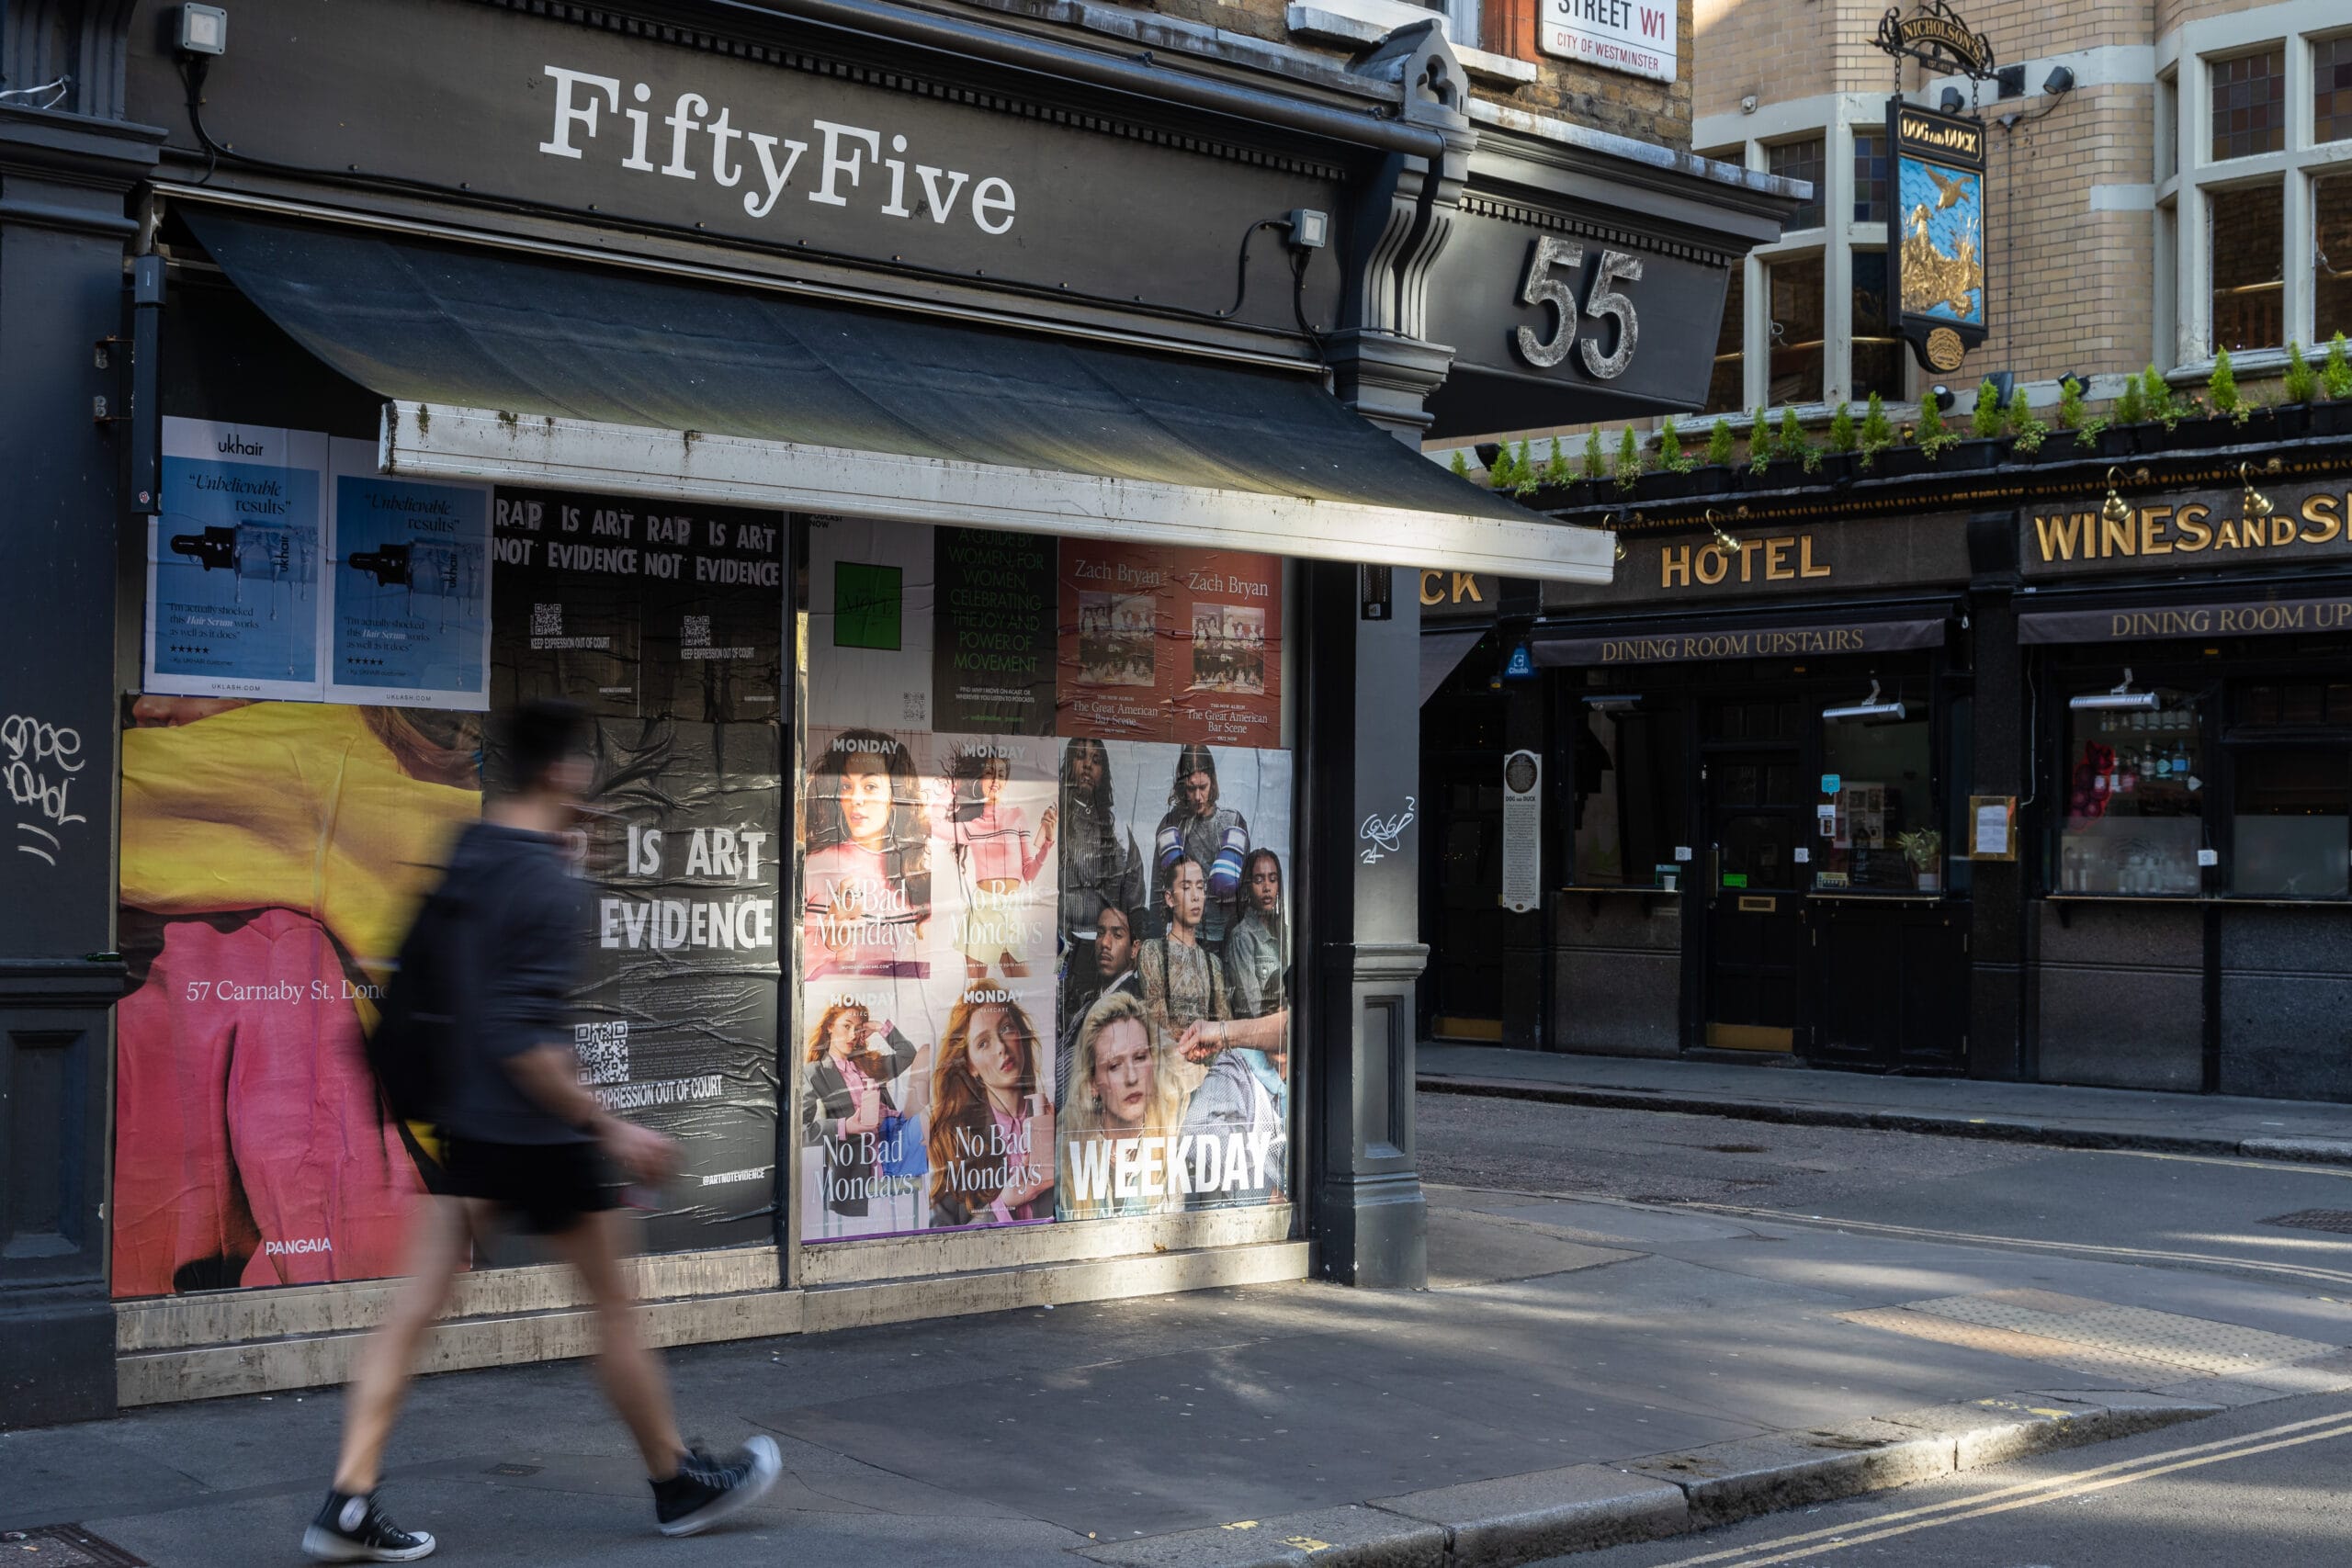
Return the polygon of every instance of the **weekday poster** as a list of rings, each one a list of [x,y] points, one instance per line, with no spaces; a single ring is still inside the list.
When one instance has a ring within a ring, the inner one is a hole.
[[[323,523],[322,505],[329,444],[322,434],[166,417],[163,422],[162,512],[149,523],[143,686],[152,694],[244,699],[319,697]]]
[[[490,660],[492,544],[489,487],[420,481],[377,474],[375,446],[363,441],[333,441],[329,491],[326,697],[332,701],[480,711],[487,708]]]

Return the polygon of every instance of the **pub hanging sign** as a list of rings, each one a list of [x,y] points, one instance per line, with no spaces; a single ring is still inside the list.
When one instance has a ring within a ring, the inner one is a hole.
[[[1985,131],[1982,121],[1909,105],[1898,94],[1889,103],[1889,129],[1900,236],[1889,248],[1894,326],[1924,367],[1950,374],[1987,334],[1984,224]]]
[[[1904,17],[1899,6],[1891,7],[1882,18],[1875,40],[1877,48],[1898,60],[1908,56],[1938,72],[1964,74],[1981,82],[1995,74],[1995,59],[1988,38],[1970,29],[1964,19],[1940,0],[1922,0],[1911,16]]]

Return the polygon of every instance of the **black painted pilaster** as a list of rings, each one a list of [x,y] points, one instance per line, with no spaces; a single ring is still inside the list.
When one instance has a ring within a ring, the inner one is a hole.
[[[0,1427],[104,1416],[115,1411],[114,1324],[107,1292],[107,1128],[112,1098],[111,1007],[121,993],[121,963],[115,957],[118,481],[130,426],[96,419],[126,412],[121,350],[100,355],[97,344],[126,330],[125,258],[137,229],[124,215],[129,190],[152,169],[161,131],[84,115],[0,107],[0,471],[8,477],[7,571],[0,573],[0,618],[13,653],[0,698],[0,760],[10,771],[0,903]]]
[[[2016,795],[2022,805],[2033,793],[2028,761],[2032,745],[2028,716],[2030,709],[2013,597],[2018,584],[2016,513],[1996,513],[1971,517],[1968,526],[1972,570],[1970,622],[1974,676],[1973,777],[1961,783],[1971,795]],[[2027,813],[2017,823],[2018,859],[2010,862],[1979,861],[1973,864],[1967,1070],[1972,1077],[2014,1081],[2026,1074],[2022,1046],[2030,981],[2026,954],[2033,838]]]

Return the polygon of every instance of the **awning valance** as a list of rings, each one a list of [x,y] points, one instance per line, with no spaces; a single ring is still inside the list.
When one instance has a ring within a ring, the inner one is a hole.
[[[1342,407],[1311,377],[744,288],[727,288],[364,229],[294,222],[191,203],[181,210],[233,283],[307,350],[387,400],[380,459],[389,470],[1098,537],[1605,583],[1612,552],[1605,534],[1560,525],[1452,475]]]
[[[2278,635],[2352,630],[2352,592],[2320,597],[2254,595],[2222,600],[2120,608],[2075,608],[2029,612],[2018,615],[2018,641],[2031,645],[2109,643],[2190,638]]]
[[[1419,704],[1425,705],[1486,634],[1486,627],[1468,629],[1450,629],[1423,633],[1420,643]]]
[[[1540,628],[1532,649],[1537,666],[1588,667],[1871,653],[1940,646],[1947,639],[1948,619],[1938,616],[1897,619],[1830,619],[1761,626],[1661,627],[1593,636],[1577,627]]]

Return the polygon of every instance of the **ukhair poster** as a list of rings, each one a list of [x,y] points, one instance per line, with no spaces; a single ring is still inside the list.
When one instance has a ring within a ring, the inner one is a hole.
[[[933,529],[918,525],[818,516],[808,520],[807,722],[812,727],[854,725],[920,732],[933,729]]]
[[[1067,1221],[1284,1201],[1288,1192],[1291,964],[1292,758],[1280,750],[1102,740],[1080,737],[1064,742],[1065,819],[1107,824],[1107,845],[1089,859],[1119,880],[1095,888],[1095,930],[1071,932],[1062,981],[1057,1214]],[[1124,908],[1126,844],[1142,845],[1141,904]]]
[[[324,527],[322,502],[329,443],[323,434],[166,417],[163,422],[161,512],[148,525],[143,689],[149,694],[247,699],[316,699],[320,696]]]
[[[489,486],[418,481],[378,474],[373,444],[337,439],[331,443],[327,529],[326,696],[329,701],[484,711],[489,705],[492,550]]]

